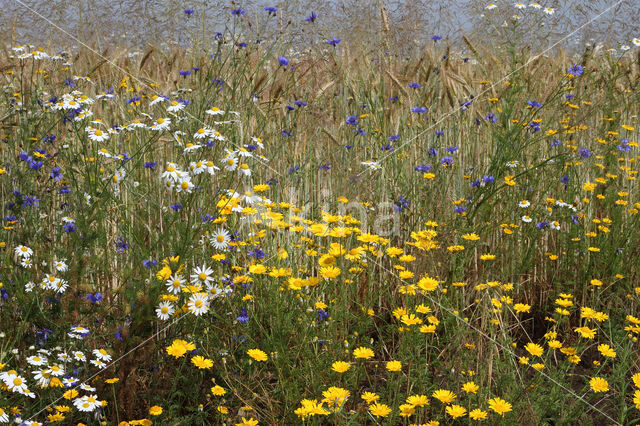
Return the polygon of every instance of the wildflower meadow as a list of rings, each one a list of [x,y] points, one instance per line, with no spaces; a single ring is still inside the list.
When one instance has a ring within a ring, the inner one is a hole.
[[[277,4],[248,13],[241,2],[229,2],[220,32],[200,25],[198,6],[178,11],[190,25],[180,44],[98,47],[87,40],[69,38],[69,47],[7,40],[0,53],[0,423],[98,425],[338,425],[561,424],[640,425],[640,193],[637,182],[640,159],[640,38],[582,44],[578,47],[540,41],[560,17],[551,4],[501,2],[479,5],[485,36],[430,34],[418,45],[392,37],[393,25],[383,2],[376,6],[375,37],[357,42],[347,34],[327,33],[318,10],[300,10],[297,36],[288,31]],[[277,27],[267,40],[247,35]]]

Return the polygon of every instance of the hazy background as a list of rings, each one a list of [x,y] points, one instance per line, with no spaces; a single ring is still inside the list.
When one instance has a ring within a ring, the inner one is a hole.
[[[448,37],[454,46],[463,34],[475,37],[477,41],[490,43],[503,20],[518,12],[522,17],[523,33],[534,44],[547,45],[580,27],[615,2],[602,0],[555,0],[539,1],[542,6],[556,8],[556,13],[551,17],[527,7],[523,12],[513,7],[515,1],[495,1],[499,8],[492,11],[484,10],[489,1],[461,0],[342,0],[314,1],[308,0],[270,1],[254,0],[240,1],[113,0],[0,0],[2,33],[0,39],[5,45],[29,43],[50,48],[75,46],[77,39],[103,49],[117,45],[143,49],[148,43],[158,46],[173,44],[187,45],[194,37],[205,42],[214,39],[215,33],[233,29],[248,44],[262,39],[268,41],[280,34],[288,34],[281,38],[295,48],[338,36],[345,42],[376,40],[382,28],[380,6],[383,2],[388,16],[389,36],[395,49],[410,49],[430,41],[432,35]],[[593,38],[609,47],[616,47],[621,43],[631,45],[630,40],[640,36],[640,0],[625,0],[595,22],[584,27],[566,41],[565,47],[582,49],[584,43]],[[232,19],[230,10],[239,6],[247,11],[241,19]],[[263,6],[278,7],[277,17],[268,17]],[[319,15],[314,25],[304,19],[313,11]],[[187,7],[195,12],[188,17],[184,12]]]

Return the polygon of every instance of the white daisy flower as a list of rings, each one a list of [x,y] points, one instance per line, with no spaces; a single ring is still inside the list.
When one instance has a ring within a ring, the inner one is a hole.
[[[105,349],[94,349],[92,352],[95,357],[103,361],[107,362],[111,361],[112,357]]]
[[[251,170],[248,165],[249,164],[243,163],[238,167],[238,171],[241,175],[249,177],[251,176]]]
[[[221,115],[225,114],[225,111],[221,110],[220,109],[216,107],[213,107],[209,109],[205,112],[209,115],[213,115],[213,116],[217,115]]]
[[[194,187],[194,185],[192,182],[190,177],[183,177],[175,186],[176,192],[180,193],[182,192],[191,193]]]
[[[528,223],[532,222],[532,218],[526,215],[522,216],[522,221],[526,223]]]
[[[140,122],[142,121],[137,119],[135,120],[127,126],[128,129],[132,129],[145,128],[147,127],[144,123]]]
[[[209,309],[209,302],[207,293],[200,292],[192,294],[187,303],[187,307],[190,312],[197,316],[207,313]]]
[[[38,355],[34,355],[27,358],[26,359],[29,364],[33,366],[41,366],[46,364],[47,363],[47,359],[46,357],[42,357]]]
[[[64,272],[68,271],[68,266],[66,263],[66,259],[60,259],[62,260],[54,261],[54,266],[56,270],[60,272]]]
[[[96,128],[91,127],[87,127],[85,130],[87,131],[89,139],[93,140],[91,141],[101,142],[105,141],[109,139],[109,132],[106,132]]]
[[[74,351],[72,354],[74,359],[77,361],[84,362],[86,361],[86,357],[84,353],[80,351]]]
[[[25,292],[32,292],[35,287],[35,284],[32,282],[30,281],[25,284]]]
[[[27,268],[27,269],[31,268],[31,267],[33,263],[31,259],[29,258],[23,258],[20,264],[23,268]]]
[[[179,294],[186,281],[181,275],[177,274],[173,274],[166,282],[167,291],[168,291],[173,294]]]
[[[198,175],[206,171],[205,161],[200,161],[196,162],[191,162],[189,166],[189,170],[192,175]]]
[[[78,381],[78,379],[74,377],[68,377],[62,379],[62,382],[65,387],[71,387],[75,385]]]
[[[551,8],[552,7],[548,7],[544,9],[544,13],[548,14],[549,15],[553,15],[555,13],[555,9]]]
[[[107,364],[101,360],[99,359],[92,359],[94,360],[90,360],[90,363],[99,368],[102,369],[106,368]]]
[[[19,246],[15,247],[14,252],[18,257],[26,258],[30,258],[33,254],[33,250],[30,248],[26,246],[22,245],[17,245]]]
[[[53,376],[58,377],[62,376],[66,373],[65,372],[64,368],[58,365],[51,365],[46,371]]]
[[[494,9],[498,6],[492,3],[489,3],[485,8],[485,9],[490,10]]]
[[[223,159],[224,164],[224,169],[228,171],[234,171],[238,166],[239,161],[236,157],[232,155],[229,155]]]
[[[167,107],[166,111],[172,113],[178,112],[185,108],[185,104],[181,102],[174,100],[170,102],[170,106],[168,107]]]
[[[381,164],[380,166],[379,162],[367,160],[367,161],[360,162],[362,163],[360,164],[368,167],[372,170],[376,170],[381,169]]]
[[[162,96],[163,95],[157,96],[159,95],[153,95],[151,102],[149,104],[150,108],[151,107],[161,102],[168,100],[168,97]]]
[[[160,303],[156,309],[156,314],[158,318],[162,320],[166,320],[170,318],[173,313],[175,312],[175,308],[173,306],[171,302],[165,301]]]
[[[203,147],[199,144],[188,143],[183,150],[184,153],[189,153],[197,150]]]
[[[164,179],[170,179],[174,181],[178,181],[180,177],[181,173],[176,163],[168,162],[165,170],[161,176]]]
[[[170,118],[158,118],[151,127],[152,130],[160,131],[169,129],[171,122]]]
[[[530,202],[528,200],[524,200],[520,202],[519,205],[520,208],[526,208],[530,206]]]
[[[101,402],[97,400],[97,395],[93,395],[89,396],[85,395],[84,397],[78,398],[73,401],[74,406],[80,411],[87,412],[93,412],[97,407],[103,406]]]
[[[230,232],[224,229],[220,228],[214,232],[210,237],[209,241],[213,245],[215,249],[220,250],[224,250],[228,248],[231,237]]]
[[[194,268],[193,272],[191,276],[191,280],[200,284],[204,285],[214,280],[212,276],[214,272],[211,268],[207,267],[206,264],[202,266]]]
[[[634,45],[640,47],[640,39],[638,38],[634,38],[631,40]]]
[[[78,387],[81,389],[88,392],[93,392],[97,389],[91,386],[86,384],[87,383],[83,383]]]

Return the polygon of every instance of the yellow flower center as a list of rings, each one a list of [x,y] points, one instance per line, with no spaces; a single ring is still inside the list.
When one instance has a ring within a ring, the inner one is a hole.
[[[208,275],[204,273],[200,273],[198,276],[198,278],[201,282],[202,281],[206,280],[207,276]]]
[[[100,136],[102,135],[102,131],[98,129],[96,129],[94,133],[96,136]]]

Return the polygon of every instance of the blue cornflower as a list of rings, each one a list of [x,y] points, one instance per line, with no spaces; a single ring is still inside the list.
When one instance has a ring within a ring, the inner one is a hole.
[[[582,65],[574,65],[568,69],[568,73],[575,77],[582,75],[584,69]]]
[[[445,151],[452,153],[454,153],[458,151],[458,146],[451,146],[444,149],[447,150]]]
[[[34,160],[29,162],[29,167],[33,170],[38,170],[43,167],[43,163],[41,161],[37,160]]]
[[[300,100],[296,100],[295,99],[294,104],[299,107],[304,107],[308,105],[307,102],[305,102]]]
[[[556,147],[560,145],[561,144],[561,140],[556,138],[555,137],[551,144],[552,147]]]
[[[482,179],[484,183],[489,184],[494,182],[496,178],[490,175],[484,175]]]
[[[312,11],[310,15],[309,16],[305,18],[305,21],[313,23],[317,19],[318,15],[314,12]]]
[[[266,253],[260,249],[259,248],[255,248],[253,249],[248,251],[247,254],[250,256],[256,257],[259,260],[263,259],[266,255]]]
[[[327,40],[327,43],[335,47],[336,46],[341,42],[341,39],[339,38],[334,38],[330,40]]]
[[[277,8],[269,6],[265,6],[264,9],[267,12],[271,15],[271,14],[275,15],[277,11]]]
[[[394,151],[394,149],[392,145],[390,144],[386,144],[381,147],[382,152],[383,151]]]
[[[63,229],[65,233],[72,233],[77,231],[77,227],[76,227],[74,222],[68,222],[63,225]]]
[[[414,167],[414,171],[423,172],[427,172],[431,171],[432,168],[431,165],[427,164],[422,164],[424,165],[418,165]]]
[[[388,137],[388,141],[391,142],[393,142],[400,139],[400,135],[392,135]]]
[[[182,208],[182,204],[181,203],[177,203],[177,204],[170,205],[171,209],[175,210],[173,211],[178,211]]]
[[[240,8],[236,8],[238,9],[233,9],[231,10],[231,14],[235,16],[240,16],[246,14],[246,11]]]
[[[436,42],[442,39],[442,37],[437,35],[434,35],[430,38],[435,42]]]
[[[327,321],[329,318],[329,313],[322,309],[318,309],[317,312],[318,320],[321,322]]]
[[[158,263],[158,261],[154,259],[146,259],[148,260],[144,260],[142,263],[145,268],[151,268],[157,265]]]
[[[449,156],[445,156],[440,159],[440,163],[444,166],[449,166],[453,165],[453,158]]]
[[[528,101],[528,106],[532,107],[533,108],[541,108],[542,106],[543,105],[536,101]]]
[[[474,188],[479,187],[480,185],[480,181],[481,180],[477,179],[475,180],[471,183],[471,187]]]
[[[121,253],[128,249],[130,245],[122,238],[124,237],[120,237],[114,244],[117,252]]]
[[[63,175],[61,172],[61,168],[59,167],[54,167],[51,172],[50,175],[50,179],[52,179],[56,181],[60,180],[63,176]]]
[[[319,167],[320,170],[324,170],[327,171],[331,169],[331,165],[328,163],[321,165]]]
[[[366,132],[365,130],[361,128],[357,128],[354,132],[355,133],[362,136],[366,136]]]
[[[573,94],[566,94],[565,97],[567,99],[571,99],[575,97],[575,95]]]
[[[287,130],[283,130],[281,133],[282,136],[285,137],[289,137],[293,135],[292,133]]]
[[[568,175],[565,175],[560,178],[560,182],[565,185],[565,190],[568,184],[570,179]]]
[[[194,13],[194,10],[192,9],[184,9],[184,13],[188,16]]]
[[[408,86],[411,88],[415,88],[416,89],[421,88],[421,85],[420,84],[416,82],[412,82],[411,84],[410,82]]]
[[[59,189],[59,194],[67,194],[71,192],[71,190],[65,185],[64,184],[60,190]]]
[[[495,115],[494,113],[489,113],[485,118],[485,120],[490,121],[492,123],[494,123],[498,121],[498,119]]]
[[[346,118],[345,123],[350,125],[354,125],[354,126],[358,124],[358,119],[356,115],[351,115]]]
[[[191,70],[180,70],[179,73],[182,77],[186,77],[192,74]]]
[[[438,152],[436,148],[432,147],[433,148],[429,148],[428,152],[427,150],[428,155],[434,157],[438,155]]]
[[[280,56],[279,58],[278,56],[278,61],[281,66],[285,66],[289,65],[290,61],[285,57],[284,56]]]
[[[444,135],[444,132],[439,130],[436,130],[435,133],[436,137],[440,137]]]
[[[243,324],[245,324],[249,322],[249,318],[248,313],[245,307],[242,307],[238,316],[236,319],[239,322]]]
[[[467,210],[466,207],[458,205],[454,207],[454,211],[459,214],[461,214],[465,212]]]
[[[139,96],[134,96],[126,101],[126,103],[130,105],[141,101],[141,97]]]
[[[38,206],[39,204],[40,199],[35,196],[30,196],[24,195],[22,199],[23,205],[28,206]]]
[[[389,99],[389,101],[393,103],[397,101],[398,101],[398,96],[391,96]]]
[[[414,107],[410,109],[412,110],[411,111],[415,113],[422,114],[427,112],[427,108],[425,107]]]
[[[157,162],[145,162],[144,164],[144,168],[152,169],[157,166]]]
[[[295,165],[291,167],[290,167],[288,171],[289,176],[290,175],[300,170],[300,166],[299,165]]]
[[[548,222],[546,221],[542,221],[544,222],[538,222],[536,226],[539,229],[544,229],[548,226]]]
[[[103,298],[102,294],[98,292],[99,293],[92,294],[88,293],[86,296],[86,300],[87,298],[93,304],[94,304],[101,301]]]
[[[581,148],[578,150],[578,154],[583,158],[589,158],[591,155],[591,153],[589,149],[585,148]]]

